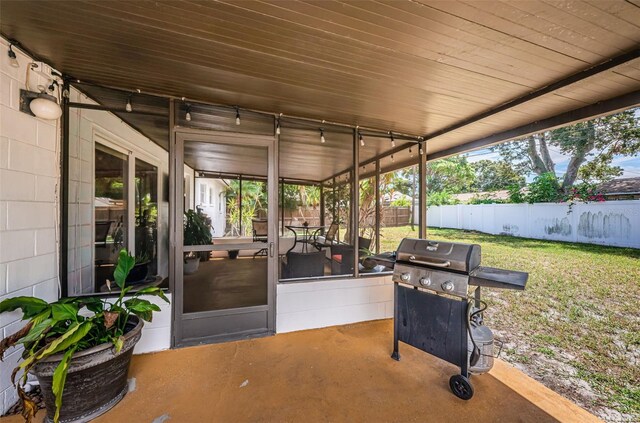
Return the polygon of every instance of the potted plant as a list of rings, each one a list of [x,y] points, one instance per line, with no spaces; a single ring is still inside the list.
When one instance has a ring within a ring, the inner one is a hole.
[[[207,215],[200,210],[187,210],[184,214],[184,238],[183,243],[185,246],[194,245],[210,245],[212,242],[211,227],[211,222]],[[208,260],[209,252],[203,252],[197,255],[201,258],[200,259],[205,261]]]
[[[184,256],[183,273],[186,274],[191,274],[196,273],[199,267],[200,259],[194,252],[189,252]]]
[[[147,295],[157,296],[169,302],[160,288],[150,287],[134,292],[124,299],[133,287],[125,286],[126,279],[136,260],[123,249],[120,253],[114,277],[121,294],[112,302],[103,297],[82,297],[64,298],[50,304],[36,297],[13,297],[0,302],[0,313],[9,312],[20,309],[27,324],[20,330],[0,342],[0,359],[8,348],[19,345],[24,347],[21,361],[10,376],[24,405],[23,417],[30,422],[37,410],[34,402],[23,389],[29,373],[35,375],[39,381],[46,409],[48,422],[84,422],[103,414],[115,405],[127,392],[127,375],[133,348],[141,336],[143,321],[151,321],[153,312],[160,311],[159,306],[139,297]],[[15,378],[22,371],[17,382]]]

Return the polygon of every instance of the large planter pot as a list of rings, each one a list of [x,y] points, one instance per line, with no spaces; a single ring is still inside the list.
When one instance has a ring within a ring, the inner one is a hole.
[[[143,321],[132,314],[126,327],[128,331],[124,334],[124,345],[120,352],[116,354],[112,343],[106,343],[74,354],[70,362],[62,399],[62,405],[60,413],[60,422],[69,423],[87,422],[106,412],[118,403],[124,396],[128,390],[127,377],[128,371],[134,346],[140,340]],[[57,354],[39,362],[31,371],[37,378],[40,384],[47,414],[44,422],[52,422],[55,411],[55,398],[51,389],[53,372],[62,359],[63,354]]]

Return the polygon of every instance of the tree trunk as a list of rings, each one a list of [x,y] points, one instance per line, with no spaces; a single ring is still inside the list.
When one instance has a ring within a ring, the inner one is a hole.
[[[544,162],[541,158],[537,151],[536,144],[536,139],[533,135],[527,138],[528,146],[528,153],[531,163],[532,170],[538,175],[541,175],[545,173],[549,172]]]
[[[540,151],[543,163],[547,169],[547,172],[551,172],[555,174],[555,166],[549,152],[547,142],[548,133],[543,133],[539,139],[540,147]]]

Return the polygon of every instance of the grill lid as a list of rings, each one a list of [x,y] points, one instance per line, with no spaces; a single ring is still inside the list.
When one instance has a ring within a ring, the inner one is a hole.
[[[467,273],[471,272],[480,265],[481,255],[481,245],[471,244],[455,243],[422,239],[406,238],[401,241],[397,251],[397,261],[415,265]]]

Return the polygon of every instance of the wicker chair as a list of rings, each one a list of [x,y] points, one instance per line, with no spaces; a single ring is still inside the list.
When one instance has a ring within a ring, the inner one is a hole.
[[[335,244],[330,247],[331,251],[331,275],[352,275],[354,272],[354,247],[347,244]]]
[[[324,276],[324,265],[325,253],[322,251],[314,251],[306,253],[289,251],[287,254],[287,262],[283,270],[283,278],[299,278],[320,276]]]
[[[312,244],[316,249],[321,250],[325,247],[330,247],[336,243],[336,238],[337,232],[339,227],[337,223],[332,223],[329,227],[324,237],[324,241],[319,241],[318,239],[320,230],[314,234],[314,240]]]

